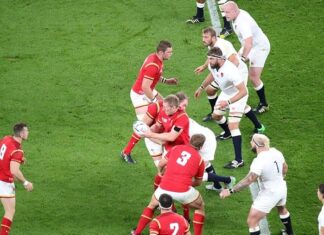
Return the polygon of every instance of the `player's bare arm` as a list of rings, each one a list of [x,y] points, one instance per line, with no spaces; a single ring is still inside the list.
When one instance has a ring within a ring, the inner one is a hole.
[[[208,59],[207,59],[204,64],[198,67],[193,71],[197,74],[198,74],[202,73],[208,66]]]
[[[16,179],[22,183],[27,191],[32,191],[33,189],[33,184],[25,179],[24,175],[23,174],[20,169],[20,163],[19,163],[15,161],[11,161],[10,164],[10,170],[12,174]]]
[[[236,192],[240,191],[245,188],[247,187],[251,184],[256,181],[259,176],[255,173],[253,172],[249,172],[247,176],[238,183],[233,187],[233,191]]]
[[[153,82],[154,81],[148,78],[144,77],[142,84],[142,89],[146,97],[150,99],[151,101],[155,101],[153,100],[157,97],[154,97],[153,92],[151,88],[152,87],[150,87]]]
[[[182,132],[184,130],[179,128],[175,127],[169,132],[165,133],[156,133],[149,131],[144,133],[143,135],[144,137],[158,139],[158,140],[171,142],[174,141]]]
[[[171,78],[167,78],[161,77],[160,80],[160,82],[170,85],[177,85],[178,83],[178,79],[173,77]]]
[[[193,178],[192,185],[194,187],[201,185],[202,181],[202,179],[200,178]]]
[[[283,177],[285,177],[288,171],[288,166],[286,162],[284,162],[283,165],[283,170],[282,171]]]
[[[228,59],[228,60],[234,64],[238,67],[240,62],[239,61],[237,57],[237,54],[233,54],[229,56]]]
[[[219,102],[220,109],[221,108],[225,108],[230,104],[235,102],[239,100],[245,96],[247,95],[247,89],[245,85],[244,86],[244,82],[243,82],[236,86],[236,87],[239,91],[239,92],[228,100],[223,100]]]
[[[195,98],[199,98],[200,95],[203,90],[214,81],[214,79],[211,73],[209,73],[201,85],[196,91],[195,94]]]
[[[251,184],[256,181],[259,176],[253,172],[249,172],[249,174],[237,184],[231,190],[227,189],[222,190],[220,194],[219,194],[222,199],[223,199],[230,196],[232,193],[237,192],[247,187]]]
[[[244,41],[244,46],[243,51],[241,55],[241,56],[243,60],[244,61],[248,59],[248,56],[253,46],[253,38],[251,37],[247,38]]]

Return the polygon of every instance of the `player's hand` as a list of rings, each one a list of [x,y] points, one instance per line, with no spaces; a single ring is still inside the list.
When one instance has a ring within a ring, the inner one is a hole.
[[[177,85],[178,84],[178,80],[175,78],[170,78],[166,79],[166,82],[165,83],[169,85]]]
[[[206,69],[204,65],[202,65],[198,67],[193,71],[197,74],[200,74],[201,73]]]
[[[28,184],[24,184],[24,188],[28,191],[29,191],[29,192],[33,190],[33,184],[30,182],[26,183]]]
[[[223,101],[219,101],[218,105],[220,109],[226,109],[224,108],[228,107],[229,103],[228,105],[228,101],[222,100]]]
[[[195,92],[194,96],[197,100],[199,98],[203,89],[201,88],[203,87],[199,87]]]
[[[221,191],[219,195],[221,197],[219,198],[225,199],[225,198],[230,196],[231,194],[229,190],[230,189],[225,189]]]

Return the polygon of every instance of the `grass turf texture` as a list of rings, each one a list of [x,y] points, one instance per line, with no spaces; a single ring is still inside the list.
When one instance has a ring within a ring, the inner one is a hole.
[[[28,180],[34,182],[35,190],[31,193],[25,192],[22,186],[17,185],[17,210],[11,234],[127,234],[136,224],[152,193],[152,183],[155,172],[153,164],[142,142],[135,149],[133,155],[139,163],[135,165],[126,165],[119,159],[119,154],[131,134],[131,125],[135,117],[129,97],[129,90],[145,57],[154,50],[159,39],[170,39],[174,48],[173,58],[165,63],[165,76],[177,76],[181,80],[178,87],[159,85],[158,89],[165,95],[182,90],[191,96],[188,112],[191,117],[199,121],[210,110],[205,97],[195,102],[193,94],[205,75],[195,76],[193,70],[205,60],[206,50],[202,45],[200,33],[202,28],[210,25],[209,21],[199,25],[187,25],[183,22],[195,12],[195,1],[19,1],[2,1],[0,5],[0,69],[1,135],[9,134],[11,126],[18,121],[27,121],[31,127],[30,139],[24,145],[28,161],[23,170]],[[321,206],[316,197],[316,188],[323,179],[323,159],[321,155],[323,135],[322,109],[323,105],[323,68],[322,63],[323,51],[319,45],[323,36],[321,5],[322,1],[267,1],[239,1],[240,6],[251,13],[269,37],[272,47],[263,76],[271,111],[259,118],[266,126],[273,145],[283,152],[289,165],[288,182],[288,204],[296,234],[317,234],[317,216]],[[246,218],[251,202],[249,191],[245,191],[223,201],[215,193],[206,191],[200,186],[206,205],[206,218],[204,234],[247,234]],[[252,126],[245,118],[241,124],[243,136],[243,152],[247,167],[233,171],[222,169],[223,165],[234,157],[231,141],[219,143],[215,165],[220,174],[232,174],[239,180],[247,173],[253,157],[249,149],[249,136]],[[282,226],[274,210],[269,217],[270,229],[275,235]],[[257,105],[255,92],[250,88],[250,104]],[[217,133],[221,130],[213,123],[205,124]],[[229,40],[238,46],[236,37],[231,36]]]

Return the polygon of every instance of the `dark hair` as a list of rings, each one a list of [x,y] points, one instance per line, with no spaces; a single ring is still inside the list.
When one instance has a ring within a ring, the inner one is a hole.
[[[156,49],[157,52],[161,51],[164,52],[169,48],[173,47],[172,46],[172,45],[169,41],[163,40],[161,40],[158,45]]]
[[[14,125],[13,130],[14,136],[19,137],[22,130],[26,127],[27,127],[27,124],[23,123],[18,123]]]
[[[198,150],[201,149],[202,145],[203,146],[206,139],[204,135],[202,134],[194,134],[190,139],[190,144],[195,148]]]
[[[220,48],[218,47],[213,47],[208,51],[207,55],[210,56],[224,59],[226,58],[224,57],[222,52]]]
[[[181,92],[178,92],[175,94],[178,98],[180,103],[184,100],[188,99],[188,97],[184,92],[180,91]]]
[[[216,32],[212,27],[208,27],[204,29],[203,28],[203,32],[202,30],[203,34],[207,34],[207,33],[211,35],[212,37],[216,37],[217,35],[216,36]]]
[[[320,194],[321,192],[323,199],[324,197],[324,183],[322,183],[319,185],[319,189],[318,187]]]
[[[171,196],[167,194],[161,194],[159,198],[160,207],[163,209],[168,209],[172,206],[173,202],[173,200]]]

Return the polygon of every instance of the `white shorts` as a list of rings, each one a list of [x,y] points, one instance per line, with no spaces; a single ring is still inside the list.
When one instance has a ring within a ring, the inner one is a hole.
[[[151,100],[144,94],[139,94],[131,90],[130,93],[130,97],[133,105],[135,109],[144,106],[148,106],[151,102]],[[154,88],[153,93],[154,96],[158,94],[158,93]]]
[[[0,181],[0,198],[11,198],[15,197],[15,187],[14,183],[10,183],[2,181]]]
[[[268,47],[253,47],[250,52],[249,55],[249,66],[252,67],[261,67],[263,68],[265,64],[267,58],[270,52],[270,46]]]
[[[232,113],[242,113],[243,115],[245,107],[247,103],[248,97],[248,95],[246,95],[246,96],[235,102],[230,104],[229,107],[229,112]],[[227,100],[234,96],[233,95],[231,96],[227,95],[223,92],[221,92],[221,93],[219,96],[215,105],[214,112],[218,110],[219,110],[219,102],[223,100]],[[217,115],[217,112],[216,113]]]
[[[159,186],[154,193],[155,198],[158,200],[161,194],[165,193],[166,194],[170,195],[174,200],[179,202],[182,204],[188,204],[198,199],[199,195],[200,195],[198,189],[197,191],[194,187],[190,187],[190,189],[186,192],[178,193],[180,192],[173,192],[161,189]]]
[[[163,151],[163,146],[160,144],[158,144],[152,141],[148,138],[146,138],[144,139],[146,147],[150,155],[153,157],[162,155]]]
[[[287,188],[284,188],[281,190],[272,191],[268,190],[261,190],[258,194],[252,205],[252,209],[253,208],[260,211],[266,213],[270,213],[271,209],[277,206],[283,206],[286,204],[287,194]]]
[[[199,149],[199,154],[200,154],[204,161],[210,161],[214,160],[217,144],[216,138],[214,132],[207,128],[205,128],[204,133],[202,133],[206,138],[206,140],[204,144],[200,150]]]

